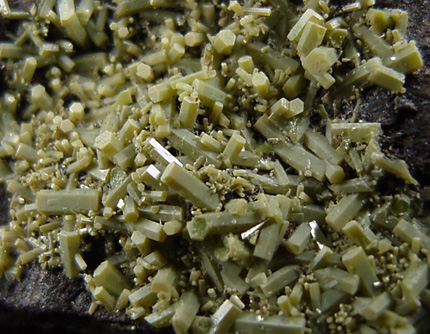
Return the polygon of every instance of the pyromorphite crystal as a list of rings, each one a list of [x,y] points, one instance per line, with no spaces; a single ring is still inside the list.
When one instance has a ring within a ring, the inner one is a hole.
[[[372,8],[373,1],[358,1],[347,4],[315,0],[299,1],[208,1],[132,0],[108,2],[89,0],[44,0],[25,11],[18,11],[1,0],[0,14],[16,28],[16,34],[4,34],[0,46],[0,67],[6,79],[0,99],[0,177],[10,195],[10,223],[0,227],[0,276],[19,279],[29,262],[36,261],[43,268],[62,266],[66,276],[82,279],[95,299],[89,311],[93,314],[97,304],[115,312],[122,310],[132,319],[143,318],[158,328],[171,326],[177,334],[278,333],[415,333],[425,321],[424,305],[429,304],[429,237],[420,229],[428,213],[415,188],[419,186],[404,161],[386,157],[377,142],[383,134],[379,123],[367,123],[349,119],[337,111],[360,106],[362,89],[376,85],[395,93],[403,93],[407,75],[424,65],[415,42],[406,40],[407,13],[401,10]],[[393,194],[381,189],[392,178],[398,178]]]
[[[161,181],[173,190],[178,193],[183,197],[191,202],[198,207],[206,208],[210,210],[215,210],[219,204],[218,195],[211,192],[209,188],[200,180],[182,167],[179,166],[175,163],[170,163],[161,176]]]
[[[70,214],[91,211],[89,210],[97,211],[99,206],[99,191],[95,189],[74,189],[72,190],[40,190],[36,195],[36,205],[38,212],[46,214]]]

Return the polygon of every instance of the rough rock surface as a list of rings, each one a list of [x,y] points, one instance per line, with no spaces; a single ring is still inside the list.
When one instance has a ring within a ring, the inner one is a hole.
[[[85,289],[80,279],[69,279],[63,275],[61,271],[48,271],[40,270],[37,265],[28,267],[21,282],[13,282],[2,279],[0,291],[0,327],[3,334],[14,331],[32,333],[38,332],[51,333],[77,333],[81,334],[104,333],[118,333],[122,334],[131,333],[157,333],[157,331],[150,331],[143,321],[130,321],[126,315],[121,313],[112,313],[103,308],[99,308],[92,316],[87,314],[88,308],[92,301],[92,297]]]
[[[87,312],[92,299],[79,279],[68,279],[59,271],[44,271],[34,265],[28,267],[21,281],[10,282],[4,278],[0,279],[0,329],[2,333],[19,332],[36,333],[75,333],[79,334],[106,333],[124,334],[129,333],[173,333],[172,330],[155,330],[149,327],[142,321],[131,321],[122,313],[113,313],[100,308],[90,317]],[[410,39],[415,39],[423,57],[425,66],[414,74],[408,76],[406,84],[407,92],[399,97],[381,88],[372,88],[365,91],[361,105],[357,111],[357,116],[360,120],[381,122],[384,132],[382,140],[383,149],[387,154],[407,161],[413,175],[422,185],[430,185],[430,8],[428,0],[379,0],[377,6],[407,9],[410,18],[408,33]],[[7,200],[5,196],[4,186],[0,186],[0,223],[7,223]],[[0,39],[7,34],[8,23],[0,20]],[[27,5],[33,1],[23,0]],[[344,4],[344,1],[336,1]]]
[[[377,2],[379,7],[392,7],[406,10],[409,14],[408,38],[416,41],[424,61],[424,66],[419,71],[407,76],[405,87],[407,90],[405,94],[394,96],[383,88],[369,89],[365,94],[363,103],[357,112],[358,118],[367,121],[381,122],[385,135],[381,138],[383,149],[388,154],[405,160],[408,164],[414,177],[423,185],[430,185],[430,72],[430,9],[428,1],[424,0],[415,1],[411,0],[382,0]]]

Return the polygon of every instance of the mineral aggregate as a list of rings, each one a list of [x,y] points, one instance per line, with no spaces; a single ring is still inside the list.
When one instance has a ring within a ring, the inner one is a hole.
[[[60,267],[69,278],[79,277],[94,298],[88,311],[91,315],[99,308],[123,312],[131,319],[144,319],[157,329],[172,326],[175,333],[286,333],[326,332],[331,333],[419,333],[430,303],[429,277],[430,239],[420,226],[427,221],[425,206],[426,187],[422,189],[404,161],[387,157],[380,149],[381,124],[357,121],[353,109],[351,118],[336,117],[349,100],[359,108],[361,92],[377,85],[393,94],[405,94],[405,77],[424,66],[415,42],[407,39],[408,12],[397,9],[378,9],[372,1],[359,1],[342,5],[310,0],[298,5],[288,1],[202,2],[198,1],[136,0],[107,3],[94,1],[46,0],[25,10],[11,9],[7,1],[0,2],[2,16],[17,23],[17,30],[0,43],[0,56],[8,86],[1,99],[0,176],[10,194],[10,222],[0,229],[0,273],[9,280],[21,278],[32,261],[45,270]],[[382,189],[387,180],[394,179],[402,186],[388,194]],[[102,255],[91,257],[96,246]]]

